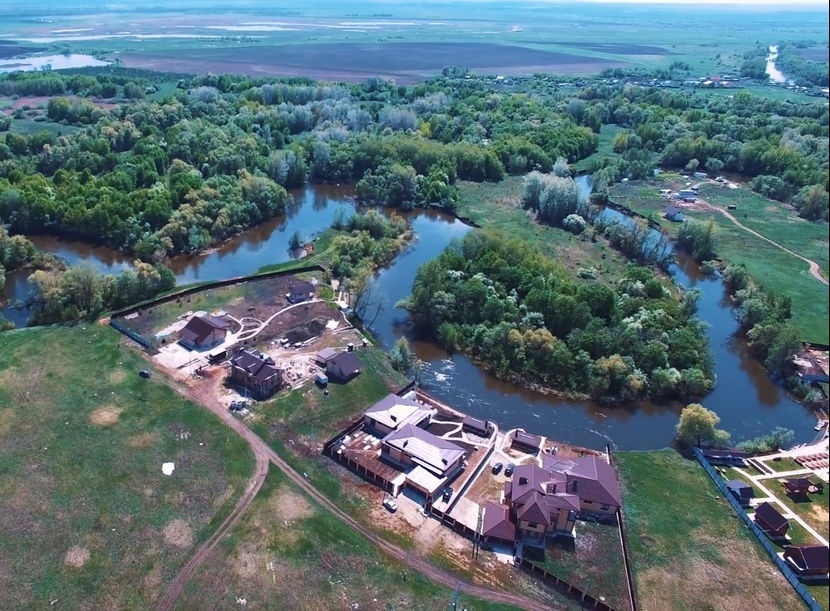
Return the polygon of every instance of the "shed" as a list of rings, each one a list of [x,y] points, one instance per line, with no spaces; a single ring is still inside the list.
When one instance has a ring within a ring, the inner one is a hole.
[[[325,374],[319,373],[315,375],[315,383],[321,387],[323,387],[327,386],[328,382],[328,378]]]
[[[286,299],[293,304],[300,303],[314,298],[315,294],[315,286],[310,282],[303,280],[296,280],[289,285],[289,291],[286,295]]]
[[[484,437],[488,437],[491,429],[489,422],[466,415],[462,421],[462,430]]]
[[[754,498],[754,488],[741,480],[731,480],[726,483],[726,486],[737,500],[745,507],[749,506],[751,498]]]
[[[806,497],[809,492],[819,490],[819,486],[814,483],[807,477],[802,477],[800,478],[792,478],[779,480],[788,495],[799,497]],[[820,487],[823,491],[823,486]]]
[[[668,220],[674,222],[682,222],[685,220],[685,216],[680,209],[675,206],[667,206],[664,211],[664,217]]]
[[[757,506],[754,516],[755,523],[769,536],[773,538],[784,538],[789,527],[789,521],[768,502],[764,502]]]
[[[684,189],[679,191],[678,190],[677,198],[683,201],[692,202],[696,201],[697,195],[696,191],[689,189]]]
[[[530,434],[521,429],[517,429],[513,435],[512,446],[516,447],[522,450],[532,452],[538,452],[542,444],[542,438],[539,436]]]
[[[338,355],[328,361],[326,365],[326,373],[328,377],[339,381],[345,383],[349,381],[359,374],[361,369],[361,363],[354,352],[340,352]]]
[[[810,545],[805,544],[803,545],[790,545],[784,546],[783,558],[795,571],[801,577],[812,576],[826,577],[830,571],[830,548],[827,546],[814,544]]]

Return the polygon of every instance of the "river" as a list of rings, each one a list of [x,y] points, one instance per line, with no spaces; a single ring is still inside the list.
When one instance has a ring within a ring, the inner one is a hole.
[[[382,296],[384,306],[370,328],[387,350],[402,334],[409,338],[417,355],[428,364],[423,377],[424,389],[470,415],[494,420],[503,428],[521,426],[530,431],[570,443],[600,448],[609,440],[619,449],[651,449],[669,446],[682,404],[673,402],[655,403],[645,401],[611,407],[588,401],[569,401],[540,394],[493,378],[460,354],[450,355],[433,344],[413,337],[406,312],[393,305],[408,295],[418,267],[441,252],[453,239],[462,237],[471,229],[455,218],[433,211],[421,211],[409,214],[418,241],[376,276],[376,293]],[[797,443],[813,440],[815,416],[771,383],[758,363],[749,358],[745,342],[737,335],[739,328],[725,301],[721,280],[701,277],[696,263],[682,258],[672,271],[676,281],[684,287],[702,290],[698,315],[706,324],[716,364],[717,386],[702,402],[722,417],[721,427],[731,432],[734,442],[768,433],[777,425],[795,430]],[[170,264],[180,284],[249,274],[265,264],[289,260],[288,240],[297,229],[305,239],[329,226],[339,209],[354,210],[349,188],[318,185],[294,193],[296,204],[286,216],[267,222],[236,237],[204,255],[174,257]],[[33,237],[39,247],[62,256],[69,262],[87,261],[101,271],[117,272],[129,262],[109,249],[51,238]],[[25,296],[25,275],[10,273],[6,296]],[[25,321],[26,311],[4,310],[6,318]],[[587,189],[587,179],[580,178],[581,188]]]
[[[769,53],[766,59],[766,65],[765,72],[774,83],[787,83],[791,82],[781,71],[777,69],[775,63],[778,57],[778,47],[773,45],[774,46],[769,46]]]

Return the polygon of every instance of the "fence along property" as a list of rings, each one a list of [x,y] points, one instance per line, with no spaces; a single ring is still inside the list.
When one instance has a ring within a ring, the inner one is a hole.
[[[822,611],[823,607],[816,600],[786,563],[780,558],[776,549],[769,541],[767,537],[748,515],[733,494],[727,489],[723,478],[710,465],[699,448],[695,447],[694,453],[699,462],[709,475],[716,485],[721,493],[728,501],[737,515],[743,520],[745,524],[752,532],[784,576],[803,600],[811,611]]]

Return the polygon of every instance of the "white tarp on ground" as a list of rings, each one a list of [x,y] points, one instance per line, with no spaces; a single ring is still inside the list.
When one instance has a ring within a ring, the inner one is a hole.
[[[168,475],[172,475],[173,472],[175,468],[175,464],[172,462],[167,462],[162,464],[162,470],[163,474]]]

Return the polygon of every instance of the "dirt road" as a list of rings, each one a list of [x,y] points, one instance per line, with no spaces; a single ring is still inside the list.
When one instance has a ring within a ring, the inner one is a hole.
[[[215,400],[207,400],[192,389],[173,380],[167,379],[173,388],[188,398],[213,412],[219,419],[243,438],[250,446],[256,458],[256,469],[246,491],[232,512],[212,536],[196,550],[191,558],[174,579],[168,591],[158,604],[158,609],[166,611],[171,608],[189,580],[203,563],[215,545],[239,518],[251,503],[262,485],[267,474],[269,461],[282,471],[288,478],[308,495],[355,531],[360,533],[386,554],[420,572],[434,582],[449,588],[458,588],[461,592],[487,600],[515,606],[523,609],[534,610],[549,609],[546,605],[528,597],[508,593],[460,580],[453,574],[435,567],[424,559],[409,553],[382,538],[358,522],[316,489],[300,474],[291,467],[262,439]]]
[[[824,285],[828,285],[828,279],[824,277],[821,270],[821,266],[817,263],[789,249],[756,231],[742,224],[735,216],[719,207],[713,205],[707,201],[698,199],[698,202],[703,204],[711,210],[719,213],[727,218],[743,230],[771,244],[785,252],[807,263],[809,267],[810,274]]]

